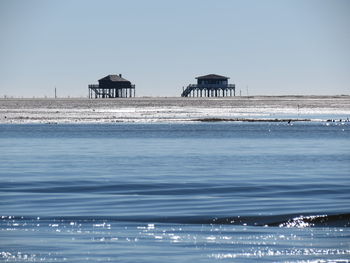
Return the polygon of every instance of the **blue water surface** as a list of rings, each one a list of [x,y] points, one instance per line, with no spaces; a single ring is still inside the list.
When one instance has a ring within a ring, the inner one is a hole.
[[[326,262],[348,261],[350,257],[350,233],[349,229],[350,197],[350,123],[305,122],[301,123],[204,123],[182,124],[138,124],[50,125],[46,124],[24,125],[0,125],[0,209],[2,217],[0,223],[0,260],[13,262],[32,261],[43,262],[191,262],[195,260],[202,262],[224,261],[249,262],[257,260],[275,262],[305,262],[312,260],[322,260]]]

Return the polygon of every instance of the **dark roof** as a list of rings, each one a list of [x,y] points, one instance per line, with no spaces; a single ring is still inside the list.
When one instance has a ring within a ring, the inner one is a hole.
[[[108,80],[112,82],[131,82],[127,80],[123,78],[122,78],[121,74],[119,75],[109,75],[99,80],[99,81],[107,79]]]
[[[201,79],[199,80],[206,79],[213,79],[222,80],[226,80],[230,78],[228,77],[227,77],[215,74],[211,74],[207,75],[196,77],[196,79]]]

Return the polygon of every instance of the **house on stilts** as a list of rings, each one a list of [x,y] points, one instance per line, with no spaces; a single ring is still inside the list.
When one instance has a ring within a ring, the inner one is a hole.
[[[121,74],[117,75],[109,75],[105,77],[98,80],[99,84],[92,84],[88,85],[89,98],[120,98],[135,97],[135,85],[128,80],[124,79]]]
[[[214,74],[210,74],[208,75],[196,77],[197,81],[197,84],[191,84],[184,88],[182,93],[180,97],[226,97],[235,96],[235,84],[228,84],[228,77],[218,75]]]

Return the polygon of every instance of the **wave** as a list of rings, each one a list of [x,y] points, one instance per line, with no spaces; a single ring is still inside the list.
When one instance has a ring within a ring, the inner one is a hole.
[[[184,183],[125,183],[121,182],[117,183],[88,181],[77,181],[71,182],[68,186],[66,182],[56,181],[42,181],[40,182],[15,183],[9,182],[3,182],[0,188],[0,192],[31,193],[59,193],[82,194],[86,193],[90,194],[111,195],[157,195],[166,196],[175,195],[180,196],[205,194],[206,195],[237,195],[242,194],[245,196],[251,196],[264,194],[269,195],[289,196],[294,195],[312,195],[321,193],[323,194],[336,194],[348,192],[347,186],[338,184],[308,183],[304,185],[300,183],[296,185],[269,183],[271,184],[266,184],[252,183],[246,184],[240,183],[240,185],[228,184]]]
[[[297,228],[314,227],[350,227],[350,213],[344,213],[346,214],[318,215],[311,214],[307,215],[284,215],[262,216],[245,216],[223,217],[199,216],[184,216],[147,217],[142,217],[138,216],[132,217],[87,216],[75,216],[53,217],[35,217],[13,216],[1,216],[0,221],[5,221],[9,220],[14,221],[42,221],[69,222],[92,223],[101,222],[111,222],[156,223],[179,224],[194,224],[229,225],[255,226],[272,227],[284,227],[288,228],[293,227]]]

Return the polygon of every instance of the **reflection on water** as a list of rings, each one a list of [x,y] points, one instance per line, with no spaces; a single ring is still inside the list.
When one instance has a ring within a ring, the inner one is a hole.
[[[246,261],[260,259],[275,261],[283,261],[287,258],[302,262],[305,258],[314,259],[325,258],[337,260],[348,258],[350,254],[349,243],[349,228],[294,228],[238,226],[205,224],[201,225],[117,222],[106,220],[44,220],[40,218],[29,220],[7,218],[1,220],[2,238],[8,242],[2,247],[1,258],[9,261],[82,262],[86,260],[93,262],[123,260],[138,262],[151,262],[154,256],[157,262],[172,260],[188,262],[194,258],[199,258],[204,262],[222,259],[236,259],[240,261]]]

